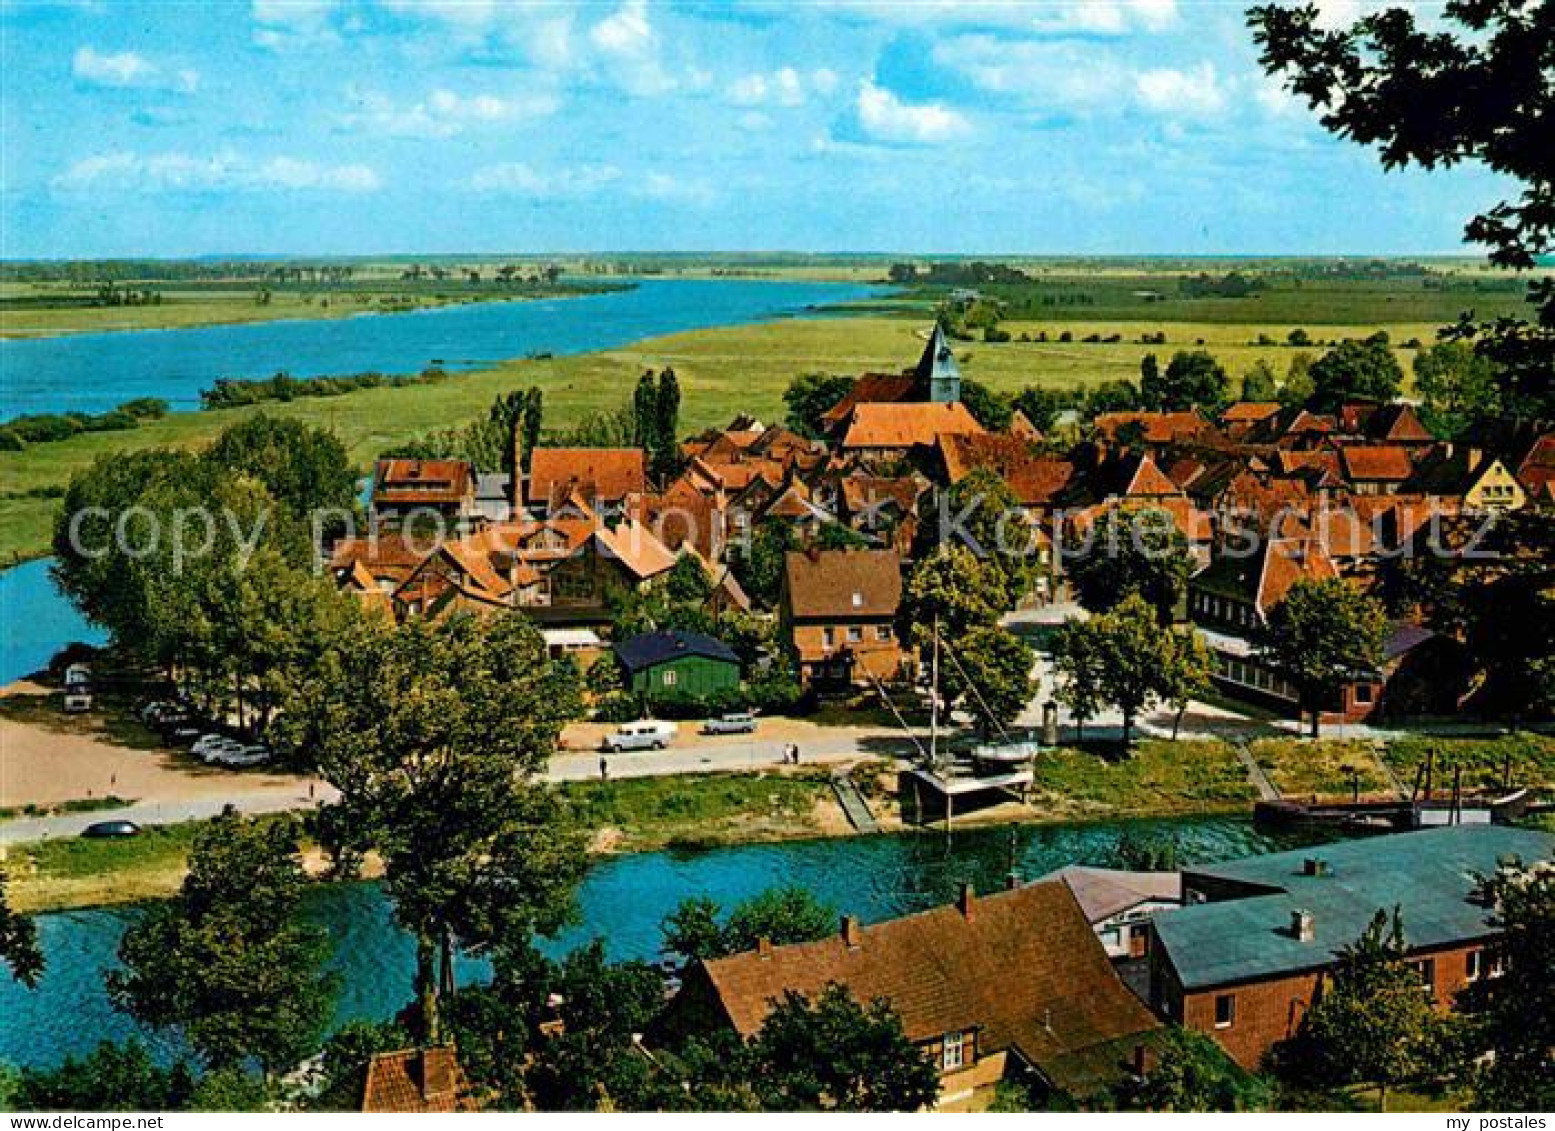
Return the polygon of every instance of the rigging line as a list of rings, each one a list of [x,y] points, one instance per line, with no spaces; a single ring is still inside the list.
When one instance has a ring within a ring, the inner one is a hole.
[[[860,664],[865,673],[904,731],[912,742],[921,758],[928,762],[928,755],[919,741],[908,725],[893,701],[880,682],[870,670],[866,664]]]
[[[1010,736],[1003,725],[989,707],[975,684],[971,679],[955,655],[953,650],[947,649],[946,653],[981,706],[984,712],[1006,741],[1011,741]]]

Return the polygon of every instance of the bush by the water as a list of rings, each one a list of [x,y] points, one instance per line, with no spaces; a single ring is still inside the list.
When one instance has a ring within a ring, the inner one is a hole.
[[[207,409],[233,408],[273,401],[286,402],[299,398],[336,396],[364,389],[385,387],[394,388],[433,383],[444,379],[447,375],[443,368],[431,367],[418,374],[406,375],[389,375],[373,371],[350,375],[299,378],[280,372],[269,378],[245,379],[221,377],[211,389],[200,392],[202,406]]]
[[[160,398],[146,397],[128,401],[105,413],[93,414],[76,412],[20,415],[0,425],[0,451],[20,451],[30,444],[55,442],[67,439],[79,433],[128,430],[138,427],[143,421],[158,419],[168,411],[168,402]]]

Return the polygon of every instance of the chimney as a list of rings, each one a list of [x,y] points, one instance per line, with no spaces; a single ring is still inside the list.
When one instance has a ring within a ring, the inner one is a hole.
[[[1319,857],[1308,857],[1303,860],[1303,874],[1310,877],[1323,877],[1329,875],[1329,866],[1327,861]]]
[[[805,548],[805,553],[808,559],[813,563],[818,562],[821,554],[821,547],[816,543],[813,542]]]
[[[772,957],[773,951],[773,945],[771,939],[765,936],[759,936],[757,942],[757,952],[760,959],[764,960],[768,960]]]
[[[961,883],[957,903],[957,907],[966,920],[971,921],[973,917],[976,897],[975,888],[971,883]]]
[[[1290,935],[1299,942],[1312,942],[1315,936],[1315,919],[1311,912],[1297,908],[1291,912]]]
[[[862,946],[863,936],[863,929],[860,921],[856,916],[847,915],[842,917],[841,926],[841,931],[844,942],[849,949],[857,949]]]
[[[1021,877],[1019,873],[1015,871],[1011,871],[1006,874],[1005,880],[1006,890],[1012,891],[1017,890],[1021,887]]]

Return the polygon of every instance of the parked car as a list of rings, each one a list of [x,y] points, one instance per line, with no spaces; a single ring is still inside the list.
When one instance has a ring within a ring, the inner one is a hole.
[[[90,824],[82,831],[81,836],[88,838],[119,838],[139,835],[142,831],[139,825],[132,821],[126,820],[110,820]]]
[[[649,749],[664,749],[675,737],[678,729],[674,723],[656,720],[640,720],[623,724],[614,732],[603,739],[601,749],[606,752],[616,752]]]
[[[218,732],[210,732],[203,735],[192,744],[191,751],[197,755],[203,755],[208,752],[229,746],[234,747],[242,745],[234,739]]]
[[[65,711],[69,713],[76,713],[90,711],[93,706],[93,696],[88,686],[83,684],[66,687],[63,698],[63,706]]]
[[[710,735],[721,734],[755,733],[757,727],[757,720],[751,712],[735,712],[706,720],[701,727],[701,733]]]
[[[69,665],[65,670],[63,682],[67,689],[74,687],[85,687],[91,683],[91,669],[89,665],[77,662]]]
[[[251,746],[219,750],[208,759],[211,763],[230,768],[242,768],[260,765],[270,761],[271,754],[268,748],[260,746]]]

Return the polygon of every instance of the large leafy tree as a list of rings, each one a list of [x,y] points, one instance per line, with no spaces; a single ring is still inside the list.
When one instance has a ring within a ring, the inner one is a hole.
[[[1555,1064],[1549,1052],[1555,1045],[1555,866],[1548,862],[1529,864],[1508,860],[1485,884],[1495,909],[1495,919],[1501,933],[1490,949],[1499,976],[1484,979],[1466,993],[1464,1003],[1481,1024],[1485,1044],[1494,1055],[1472,1075],[1478,1107],[1488,1110],[1555,1110]]]
[[[1124,1085],[1118,1098],[1122,1107],[1167,1112],[1237,1112],[1263,1109],[1268,1100],[1268,1090],[1259,1079],[1242,1069],[1209,1037],[1194,1030],[1171,1026],[1153,1048],[1155,1063],[1141,1081]]]
[[[1528,271],[1555,247],[1555,168],[1550,161],[1550,108],[1555,98],[1555,67],[1551,67],[1550,46],[1555,40],[1555,4],[1548,0],[1452,0],[1444,6],[1442,27],[1421,27],[1414,13],[1402,7],[1371,13],[1348,28],[1326,29],[1315,6],[1258,5],[1248,13],[1266,71],[1286,77],[1291,90],[1307,100],[1330,132],[1378,149],[1385,168],[1418,165],[1428,169],[1475,160],[1522,187],[1517,199],[1501,201],[1468,222],[1466,238],[1489,248],[1493,264]],[[1454,330],[1499,367],[1504,411],[1532,419],[1555,417],[1555,383],[1548,377],[1555,364],[1555,283],[1547,274],[1530,283],[1533,319],[1507,317],[1478,322],[1468,313]]]
[[[1381,332],[1365,339],[1344,339],[1311,364],[1310,375],[1313,384],[1312,403],[1318,410],[1331,411],[1346,401],[1361,400],[1391,401],[1400,394],[1403,381],[1402,369],[1392,351],[1386,334]]]
[[[1012,488],[998,473],[986,468],[977,468],[950,488],[942,501],[936,491],[925,496],[920,530],[923,543],[920,556],[928,553],[938,538],[965,547],[981,560],[997,568],[1005,581],[1006,601],[1013,601],[1030,588],[1039,572],[1037,533]]]
[[[9,903],[8,878],[4,868],[0,865],[0,959],[9,969],[13,978],[29,988],[34,987],[44,971],[45,960],[37,941],[36,926],[30,918],[15,911]]]
[[[1318,737],[1322,710],[1335,699],[1346,682],[1357,674],[1374,671],[1381,662],[1387,627],[1386,615],[1380,602],[1339,579],[1299,579],[1269,613],[1267,623],[1257,634],[1258,653],[1297,688],[1300,707],[1311,714],[1311,736]]]
[[[320,773],[341,791],[335,848],[375,847],[385,863],[386,883],[398,920],[417,940],[416,980],[423,1037],[433,1043],[442,1037],[440,999],[453,985],[453,949],[486,948],[554,930],[568,917],[584,857],[580,831],[568,825],[555,795],[537,781],[564,724],[582,710],[576,669],[551,660],[539,632],[517,612],[481,617],[461,613],[436,622],[414,621],[394,629],[362,626],[325,657],[315,678],[286,710],[300,748],[315,750]]]
[[[1476,422],[1496,416],[1499,411],[1499,388],[1497,368],[1489,358],[1479,355],[1463,340],[1438,343],[1418,353],[1413,364],[1416,391],[1422,399],[1422,421],[1437,435],[1445,439],[1454,439]]]
[[[1140,596],[1151,606],[1161,624],[1170,624],[1183,598],[1195,562],[1187,543],[1166,511],[1148,508],[1112,508],[1068,550],[1067,571],[1083,606],[1094,612],[1107,612],[1132,594]]]
[[[981,560],[964,546],[943,544],[933,555],[920,560],[910,575],[905,590],[900,617],[905,630],[904,636],[921,646],[930,640],[936,624],[942,640],[955,642],[973,628],[996,624],[1008,601],[1004,575],[990,562]]]
[[[762,938],[776,945],[812,941],[829,936],[837,927],[836,909],[820,902],[806,889],[795,885],[769,889],[737,905],[721,922],[722,909],[715,901],[702,895],[685,898],[661,924],[665,949],[686,962],[722,957],[754,949]]]
[[[1103,673],[1098,630],[1091,621],[1071,618],[1060,627],[1053,639],[1054,670],[1057,677],[1055,698],[1066,707],[1075,723],[1078,738],[1083,741],[1084,724],[1098,713],[1103,705]]]
[[[667,367],[661,371],[655,391],[649,452],[652,474],[663,482],[667,482],[679,473],[682,463],[679,445],[679,414],[681,395],[677,376],[672,368]]]
[[[885,1000],[862,1006],[845,987],[832,982],[814,999],[790,990],[778,1001],[750,1045],[751,1081],[766,1110],[871,1112],[916,1111],[932,1105],[938,1094],[938,1071],[928,1052],[909,1041],[900,1018]]]
[[[810,439],[820,439],[824,434],[822,418],[827,411],[836,406],[853,387],[854,379],[849,376],[808,373],[795,378],[783,393],[788,428]]]
[[[22,1070],[13,1101],[7,1106],[20,1111],[92,1112],[157,1111],[180,1111],[188,1109],[195,1086],[194,1075],[183,1061],[168,1067],[159,1066],[143,1043],[133,1039],[120,1045],[104,1040],[93,1052],[80,1057],[67,1057],[63,1063],[51,1069],[29,1068]]]
[[[1427,995],[1423,992],[1419,975],[1407,962],[1402,921],[1396,908],[1392,916],[1380,909],[1361,937],[1340,949],[1331,979],[1304,1019],[1297,1040],[1298,1055],[1304,1057],[1303,1070],[1328,1083],[1370,1083],[1378,1088],[1380,1107],[1385,1110],[1387,1088],[1421,1076],[1437,1043],[1438,1018]]]
[[[1213,657],[1205,641],[1191,627],[1186,631],[1174,633],[1163,642],[1160,667],[1157,674],[1157,688],[1160,698],[1174,709],[1172,740],[1177,740],[1185,710],[1193,700],[1207,695],[1212,689]]]
[[[298,517],[305,518],[313,512],[334,509],[351,512],[356,503],[355,474],[345,448],[335,433],[291,419],[274,417],[261,413],[226,428],[205,454],[208,460],[225,473],[248,474],[263,484],[271,497]]]
[[[1037,685],[1032,673],[1034,657],[1031,647],[1022,639],[999,625],[976,626],[947,644],[949,663],[942,670],[945,690],[951,701],[976,718],[986,734],[1002,729],[1015,722],[1036,693]]]
[[[1159,625],[1155,613],[1142,597],[1135,594],[1127,597],[1110,611],[1093,619],[1094,644],[1099,676],[1099,690],[1103,701],[1112,703],[1121,712],[1123,725],[1122,741],[1126,749],[1130,744],[1138,714],[1162,695],[1161,673],[1175,636]]]
[[[991,431],[1002,432],[1008,428],[1013,418],[1014,405],[1009,397],[992,389],[980,382],[964,378],[961,387],[961,401],[981,426]]]
[[[1163,372],[1157,366],[1142,370],[1139,392],[1144,407],[1151,410],[1176,411],[1198,407],[1215,410],[1229,399],[1229,376],[1212,354],[1204,350],[1176,351]]]
[[[150,906],[122,938],[118,952],[122,968],[108,973],[108,990],[115,1004],[148,1026],[178,1028],[210,1067],[229,1070],[256,1061],[268,1076],[317,1051],[333,1008],[337,979],[321,970],[329,945],[321,929],[303,924],[298,915],[305,878],[297,845],[298,827],[288,817],[258,821],[232,814],[216,818],[197,833],[190,853],[190,869],[175,900]]]

